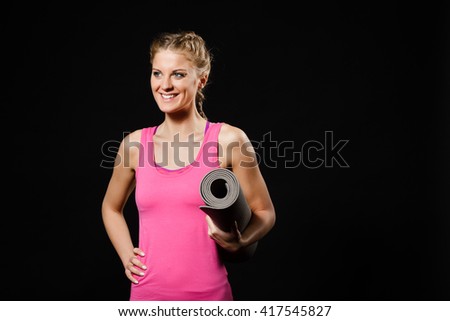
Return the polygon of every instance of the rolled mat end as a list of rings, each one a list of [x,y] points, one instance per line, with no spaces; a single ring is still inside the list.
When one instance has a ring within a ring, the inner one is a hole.
[[[205,205],[199,206],[213,221],[220,229],[229,232],[233,228],[235,220],[241,233],[244,231],[250,221],[252,214],[251,210],[244,196],[237,178],[231,170],[221,168],[209,171],[203,178],[200,185],[200,194]],[[249,246],[245,247],[234,253],[227,251],[218,246],[222,259],[229,262],[243,262],[248,260],[254,255],[257,245],[257,241]]]

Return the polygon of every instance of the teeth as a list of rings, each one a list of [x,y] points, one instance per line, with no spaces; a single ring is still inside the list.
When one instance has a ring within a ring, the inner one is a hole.
[[[174,97],[173,93],[172,95],[168,95],[162,94],[162,97],[165,99],[169,99]]]

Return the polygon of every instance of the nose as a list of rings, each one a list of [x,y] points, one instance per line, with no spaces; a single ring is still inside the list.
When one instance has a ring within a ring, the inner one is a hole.
[[[165,76],[162,80],[161,84],[161,88],[166,91],[171,90],[173,87],[171,81],[170,76]]]

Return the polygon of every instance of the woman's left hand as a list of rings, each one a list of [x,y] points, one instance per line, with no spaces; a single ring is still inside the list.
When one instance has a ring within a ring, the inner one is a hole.
[[[238,226],[236,220],[231,231],[230,232],[226,232],[218,228],[214,223],[210,217],[206,214],[206,220],[208,224],[208,235],[220,246],[226,250],[230,252],[234,252],[238,251],[242,246],[243,248],[241,237],[241,233]]]

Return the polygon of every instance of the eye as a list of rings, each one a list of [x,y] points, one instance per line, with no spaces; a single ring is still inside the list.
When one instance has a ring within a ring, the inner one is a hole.
[[[184,73],[180,72],[176,72],[173,74],[175,77],[176,78],[183,78],[187,75]]]
[[[161,72],[159,71],[154,71],[153,70],[152,75],[157,78],[161,77]]]

